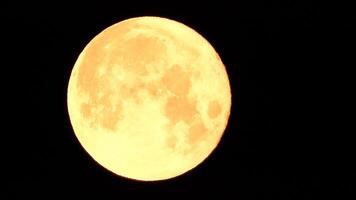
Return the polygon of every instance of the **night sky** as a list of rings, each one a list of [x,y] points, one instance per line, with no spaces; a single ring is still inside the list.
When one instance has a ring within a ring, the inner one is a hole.
[[[353,163],[355,148],[352,131],[346,127],[352,120],[340,111],[348,111],[349,93],[354,93],[354,88],[347,89],[352,83],[352,73],[348,70],[356,66],[352,59],[355,40],[355,24],[356,18],[351,6],[318,4],[311,1],[209,1],[198,3],[178,1],[154,2],[148,1],[144,3],[134,1],[110,3],[102,1],[78,3],[55,3],[48,1],[41,3],[23,3],[11,1],[3,4],[0,9],[3,57],[1,66],[2,98],[3,130],[0,135],[4,155],[1,174],[5,199],[36,197],[52,198],[57,196],[70,197],[74,196],[126,199],[137,196],[151,198],[170,199],[172,194],[185,196],[189,195],[208,197],[219,195],[221,200],[230,196],[235,199],[317,199],[330,196],[340,199],[354,199],[349,195],[355,195],[355,167]],[[138,182],[114,175],[96,163],[81,147],[71,127],[67,110],[66,98],[67,86],[71,70],[79,54],[90,40],[105,28],[120,21],[136,16],[155,16],[166,17],[184,23],[202,34],[218,52],[227,69],[232,91],[232,108],[228,125],[221,142],[209,158],[196,168],[183,175],[170,180],[155,182]]]

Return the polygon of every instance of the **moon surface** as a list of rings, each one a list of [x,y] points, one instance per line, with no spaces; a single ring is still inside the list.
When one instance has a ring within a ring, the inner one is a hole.
[[[68,86],[67,101],[69,115],[74,132],[80,143],[93,159],[110,171],[118,175],[137,180],[149,181],[169,179],[180,175],[194,168],[206,159],[219,143],[227,124],[230,113],[231,103],[231,95],[229,81],[225,67],[216,51],[200,34],[183,24],[169,19],[157,17],[138,17],[122,21],[107,28],[92,39],[80,54],[72,70]]]

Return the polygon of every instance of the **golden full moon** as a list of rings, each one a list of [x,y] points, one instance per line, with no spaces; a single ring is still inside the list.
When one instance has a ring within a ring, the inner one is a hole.
[[[72,70],[68,86],[67,97],[68,110],[72,126],[76,136],[83,147],[95,161],[113,173],[127,178],[145,181],[163,180],[178,176],[194,168],[206,159],[217,146],[227,125],[231,106],[231,94],[228,76],[224,65],[219,56],[209,42],[194,30],[183,24],[169,19],[157,17],[138,17],[122,21],[107,28],[92,39],[80,54]]]

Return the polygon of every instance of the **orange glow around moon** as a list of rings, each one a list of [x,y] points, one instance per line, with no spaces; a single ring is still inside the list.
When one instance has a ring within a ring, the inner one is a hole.
[[[118,175],[133,179],[148,181],[168,179],[182,174],[192,169],[202,162],[212,152],[219,142],[226,127],[231,108],[231,96],[229,82],[225,67],[213,47],[198,33],[181,23],[168,19],[156,17],[139,17],[126,20],[113,25],[103,31],[91,40],[81,53],[75,64],[70,77],[67,96],[69,116],[76,136],[81,144],[91,157],[108,170]]]

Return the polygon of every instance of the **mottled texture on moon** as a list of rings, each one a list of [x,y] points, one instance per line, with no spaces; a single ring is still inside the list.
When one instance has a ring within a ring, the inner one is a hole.
[[[73,68],[68,87],[68,108],[71,121],[75,134],[86,151],[100,164],[109,170],[119,175],[140,180],[158,180],[171,178],[187,172],[203,161],[213,150],[217,145],[226,127],[231,105],[231,96],[228,78],[224,65],[211,45],[198,33],[186,26],[175,21],[156,17],[140,17],[123,21],[106,29],[95,37],[83,50]]]

